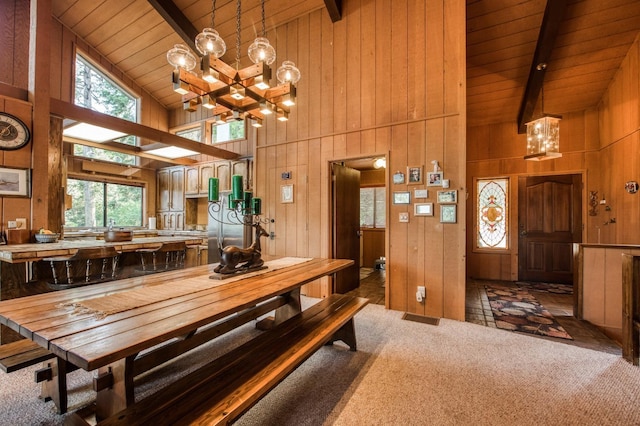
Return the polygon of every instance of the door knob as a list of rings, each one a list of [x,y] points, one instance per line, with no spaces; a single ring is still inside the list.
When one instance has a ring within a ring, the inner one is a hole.
[[[527,236],[527,232],[526,230],[522,230],[521,232],[520,230],[520,236],[524,236],[523,237]]]

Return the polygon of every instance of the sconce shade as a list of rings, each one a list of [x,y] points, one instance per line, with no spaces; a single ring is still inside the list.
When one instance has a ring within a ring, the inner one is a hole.
[[[561,157],[562,155],[559,151],[559,141],[560,133],[559,122],[562,117],[557,115],[545,114],[543,117],[526,123],[527,131],[527,155],[524,156],[525,160],[533,160],[538,161]]]

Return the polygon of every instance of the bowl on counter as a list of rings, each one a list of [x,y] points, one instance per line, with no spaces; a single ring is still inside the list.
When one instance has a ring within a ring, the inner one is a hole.
[[[104,232],[104,240],[107,242],[116,242],[131,241],[133,238],[133,231],[129,230],[109,230]]]
[[[48,234],[41,233],[37,233],[36,232],[35,237],[36,242],[41,243],[54,243],[58,241],[60,234],[56,233]]]

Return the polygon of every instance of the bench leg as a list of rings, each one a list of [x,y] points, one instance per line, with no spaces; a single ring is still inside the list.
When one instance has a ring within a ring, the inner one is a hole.
[[[69,368],[69,364],[64,360],[58,357],[44,362],[43,371],[45,368],[48,372],[48,379],[42,382],[41,389],[41,397],[46,401],[53,400],[55,405],[56,405],[58,414],[64,414],[67,410],[67,387],[66,378]]]
[[[357,349],[355,331],[353,317],[348,322],[343,325],[339,330],[334,333],[331,339],[327,343],[328,346],[339,340],[342,341],[348,345],[351,351],[356,351]]]
[[[130,356],[98,370],[98,376],[94,381],[94,389],[97,393],[96,398],[96,418],[100,421],[118,412],[123,410],[134,403],[134,368],[133,370],[135,356]]]

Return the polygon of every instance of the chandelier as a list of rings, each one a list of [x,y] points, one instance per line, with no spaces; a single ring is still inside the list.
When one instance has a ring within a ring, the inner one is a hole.
[[[261,127],[266,116],[274,113],[279,121],[287,121],[290,109],[296,102],[296,84],[300,78],[300,72],[293,62],[285,60],[275,73],[279,83],[275,87],[271,86],[272,72],[270,66],[276,59],[276,53],[266,37],[264,5],[264,0],[261,1],[262,13],[262,32],[248,48],[248,55],[253,64],[240,70],[241,0],[237,0],[236,17],[236,60],[235,67],[225,63],[221,58],[226,53],[226,44],[214,28],[216,0],[212,0],[211,27],[205,29],[196,36],[195,43],[198,50],[201,55],[199,59],[183,44],[177,44],[167,52],[167,60],[174,68],[172,75],[173,90],[182,96],[184,110],[194,111],[200,106],[209,109],[213,112],[215,122],[219,124],[250,118],[254,127]],[[192,72],[199,62],[199,71]]]
[[[544,81],[541,88],[541,104],[542,116],[539,118],[526,123],[527,131],[527,155],[524,156],[525,160],[530,160],[539,161],[562,157],[562,155],[559,151],[560,122],[562,115],[548,114],[544,113]],[[546,64],[542,63],[537,65],[536,69],[539,71],[546,69]]]

